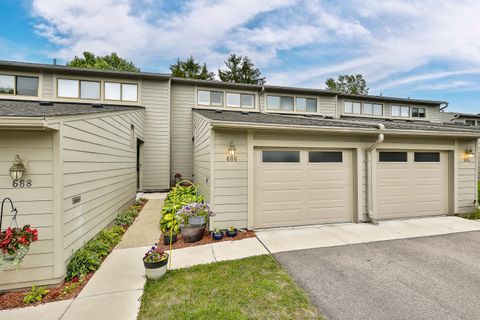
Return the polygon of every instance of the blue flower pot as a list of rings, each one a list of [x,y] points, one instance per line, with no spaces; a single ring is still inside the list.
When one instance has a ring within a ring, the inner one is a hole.
[[[232,231],[231,231],[227,229],[226,233],[228,237],[235,237],[237,235],[237,231],[236,229]]]
[[[217,234],[212,232],[212,238],[215,240],[221,240],[224,236],[223,231],[221,234]]]

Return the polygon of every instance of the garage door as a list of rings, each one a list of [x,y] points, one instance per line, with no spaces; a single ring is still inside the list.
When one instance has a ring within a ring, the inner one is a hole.
[[[348,150],[293,150],[271,149],[255,149],[255,227],[259,228],[289,226],[352,221],[353,211],[353,187],[352,152]]]
[[[378,218],[394,218],[437,215],[443,215],[448,213],[448,152],[394,151],[379,151],[377,159],[377,185],[376,189],[377,199],[377,207],[376,207]]]

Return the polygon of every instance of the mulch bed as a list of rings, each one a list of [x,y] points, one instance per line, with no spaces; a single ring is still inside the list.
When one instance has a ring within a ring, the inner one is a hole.
[[[238,230],[237,237],[227,237],[226,235],[220,240],[215,240],[211,237],[210,233],[206,229],[204,237],[200,241],[193,243],[187,243],[183,241],[181,234],[177,234],[177,241],[172,245],[172,249],[178,249],[182,248],[195,246],[207,244],[218,242],[231,241],[240,240],[255,237],[255,232],[251,231]],[[163,235],[161,235],[159,242],[163,247],[164,250],[169,250],[171,246],[167,245],[163,245]]]
[[[54,287],[46,287],[50,292],[45,296],[44,296],[43,300],[38,302],[27,304],[23,303],[24,294],[31,290],[29,289],[19,291],[15,291],[5,292],[0,294],[0,310],[25,307],[30,306],[34,306],[45,303],[49,302],[72,299],[76,297],[87,283],[89,279],[93,276],[93,272],[90,272],[85,278],[82,284],[77,287],[69,292],[62,295],[62,289],[67,286],[73,283],[78,282],[78,278],[71,279],[73,281],[66,282]]]
[[[49,302],[65,300],[72,299],[76,297],[85,286],[93,275],[95,272],[91,272],[85,277],[83,282],[77,287],[73,289],[67,293],[62,294],[62,289],[72,284],[73,283],[78,282],[78,278],[75,278],[70,281],[66,282],[66,281],[59,285],[50,287],[45,286],[50,292],[44,296],[43,300],[38,302],[26,304],[23,301],[24,295],[31,290],[29,289],[10,291],[0,293],[0,310],[15,308],[20,308],[30,306],[34,306]],[[139,211],[141,211],[148,201],[147,199],[142,199],[140,202],[140,207]],[[126,232],[129,226],[123,226]]]

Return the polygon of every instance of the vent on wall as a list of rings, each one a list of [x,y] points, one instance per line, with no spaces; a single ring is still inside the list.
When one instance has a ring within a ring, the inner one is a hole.
[[[72,198],[72,204],[76,204],[80,202],[81,202],[81,196],[76,196]]]
[[[42,101],[38,103],[40,104],[38,105],[43,106],[53,106],[53,103],[49,101]]]
[[[92,104],[92,106],[91,104],[92,108],[103,108],[103,105],[101,104]]]

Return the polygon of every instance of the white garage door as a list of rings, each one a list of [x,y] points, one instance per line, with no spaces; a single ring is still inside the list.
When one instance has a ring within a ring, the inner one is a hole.
[[[337,222],[352,222],[353,210],[353,185],[352,152],[348,150],[331,150],[325,151],[311,150],[256,149],[255,154],[255,227],[260,228],[315,224]]]
[[[379,151],[377,159],[377,184],[376,188],[377,200],[377,213],[379,219],[386,218],[394,218],[437,215],[443,215],[448,213],[448,152],[392,151]]]

